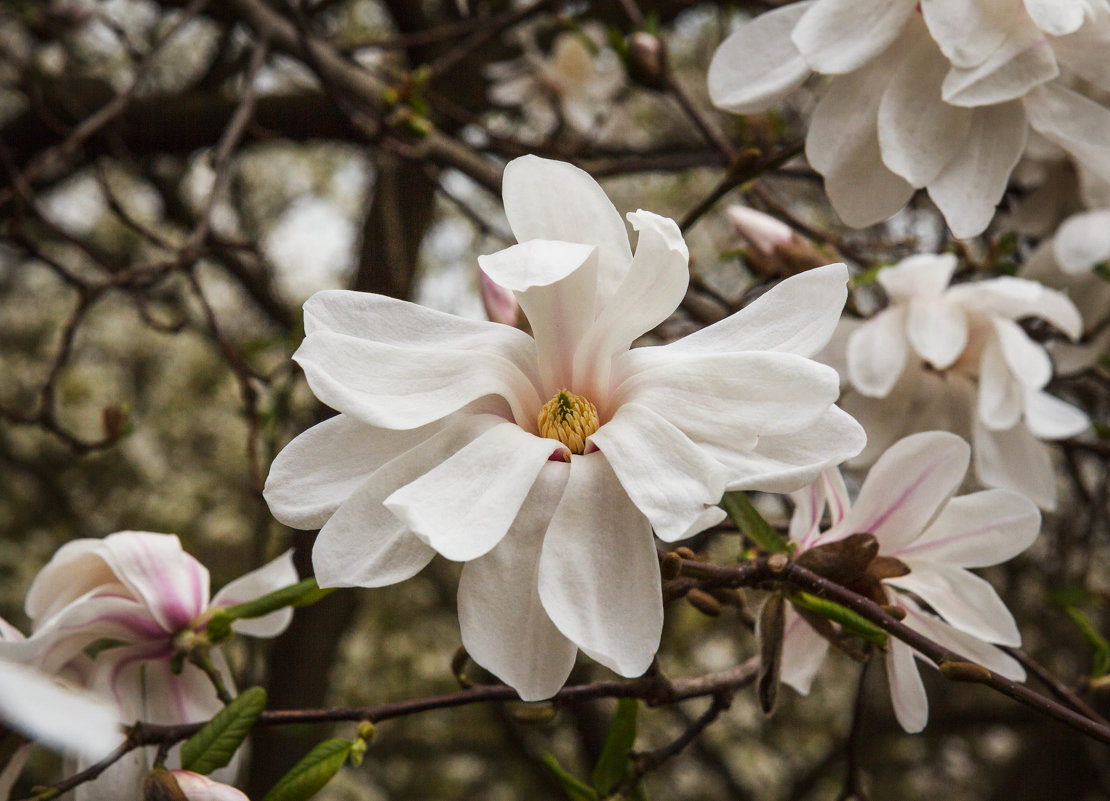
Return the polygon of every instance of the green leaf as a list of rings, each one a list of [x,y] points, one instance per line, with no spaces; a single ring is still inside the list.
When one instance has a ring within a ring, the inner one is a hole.
[[[725,493],[720,504],[740,532],[766,551],[770,553],[780,552],[789,554],[793,552],[791,545],[763,518],[743,492],[735,491]]]
[[[264,797],[262,801],[304,801],[314,795],[330,781],[344,764],[355,743],[337,737],[318,744],[287,773],[275,785]]]
[[[241,693],[183,744],[181,751],[182,768],[202,774],[207,774],[228,764],[233,754],[248,734],[266,705],[267,699],[266,691],[260,687],[252,687]]]
[[[543,760],[546,767],[551,771],[567,799],[571,801],[598,801],[598,795],[596,791],[578,779],[561,766],[555,756],[551,753],[544,755]]]
[[[234,619],[244,619],[261,617],[275,611],[288,607],[298,607],[312,604],[331,593],[335,588],[321,589],[313,576],[294,584],[277,590],[248,602],[226,608],[224,611]]]
[[[809,593],[798,591],[787,596],[790,601],[797,606],[809,610],[840,624],[846,632],[863,638],[883,648],[887,646],[888,634],[884,630],[845,606]]]
[[[1110,643],[1097,631],[1087,615],[1082,610],[1068,605],[1064,610],[1080,630],[1084,640],[1092,652],[1092,660],[1091,677],[1097,678],[1107,674],[1110,670]]]
[[[599,796],[607,796],[625,777],[629,763],[629,753],[635,741],[637,725],[638,699],[633,698],[620,698],[618,702],[617,710],[607,736],[599,759],[592,772],[592,783]]]

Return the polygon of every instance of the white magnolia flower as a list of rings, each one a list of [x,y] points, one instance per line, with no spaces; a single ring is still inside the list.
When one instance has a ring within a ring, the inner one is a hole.
[[[583,171],[566,164],[526,156],[507,165],[504,178],[505,209],[519,244],[479,261],[494,281],[514,291],[535,338],[507,326],[452,317],[387,297],[343,291],[318,293],[305,306],[306,339],[296,355],[316,396],[342,413],[303,433],[278,456],[267,480],[265,496],[278,520],[302,529],[322,527],[313,552],[317,580],[324,586],[383,586],[419,572],[437,554],[465,563],[458,591],[462,641],[473,658],[530,699],[549,697],[562,687],[579,649],[625,677],[645,672],[658,646],[663,616],[654,534],[667,541],[685,538],[723,519],[717,504],[725,488],[795,489],[863,446],[862,429],[832,404],[838,393],[836,372],[806,358],[828,341],[846,295],[844,265],[831,265],[787,280],[741,312],[673,344],[629,350],[632,341],[667,318],[683,298],[688,282],[688,252],[675,222],[642,210],[627,216],[640,235],[634,257],[623,221],[600,187]]]
[[[1066,296],[1027,279],[1004,277],[947,286],[958,261],[953,254],[912,256],[880,272],[878,278],[890,301],[885,309],[854,329],[847,338],[846,376],[860,397],[846,399],[846,404],[861,418],[870,438],[866,459],[871,458],[904,433],[925,428],[946,428],[971,437],[974,444],[976,471],[980,482],[1021,492],[1047,510],[1055,506],[1055,476],[1048,451],[1039,441],[1077,436],[1090,425],[1085,413],[1043,391],[1054,371],[1046,350],[1027,335],[1015,320],[1036,316],[1049,322],[1074,339],[1080,335],[1082,324],[1078,311]]]
[[[878,542],[879,556],[857,589],[879,603],[899,606],[907,612],[904,623],[945,647],[1016,681],[1025,678],[1020,664],[991,644],[1018,646],[1021,639],[1014,619],[991,585],[967,569],[1000,564],[1025,550],[1037,536],[1041,518],[1036,506],[1016,493],[994,489],[953,498],[968,468],[969,447],[961,438],[946,432],[933,431],[910,436],[893,445],[874,465],[852,505],[836,468],[830,469],[809,488],[792,494],[796,505],[789,532],[801,552],[838,541],[858,532],[872,533]],[[885,657],[894,711],[900,724],[909,732],[921,731],[927,722],[928,706],[924,688],[914,663],[914,656],[933,664],[904,643],[891,636]],[[781,680],[806,695],[830,645],[791,607],[787,610]],[[827,505],[832,526],[821,532],[821,521]],[[931,607],[932,613],[921,607],[915,598]]]
[[[227,585],[209,600],[209,571],[182,548],[177,536],[130,531],[116,533],[101,539],[79,539],[63,545],[33,581],[26,600],[26,611],[32,622],[32,635],[25,640],[0,642],[0,657],[33,664],[44,672],[78,677],[87,688],[114,700],[120,720],[168,724],[206,721],[222,708],[211,683],[202,671],[187,662],[176,675],[170,663],[185,636],[206,626],[206,612],[215,607],[228,607],[250,600],[298,581],[290,552]],[[133,750],[92,783],[81,785],[76,792],[83,801],[133,797],[153,762],[154,748]],[[293,612],[285,609],[257,619],[236,621],[232,630],[253,636],[274,637],[287,627]],[[220,650],[212,649],[213,662],[230,688],[234,685]],[[90,659],[85,649],[97,645],[96,657]],[[77,769],[89,761],[80,760]]]
[[[733,33],[716,52],[708,75],[710,95],[717,106],[742,114],[763,110],[783,99],[815,72],[831,77],[811,118],[805,152],[811,165],[823,174],[832,205],[847,224],[859,227],[881,221],[902,207],[917,188],[926,188],[957,237],[975,236],[987,226],[1024,149],[1030,126],[1104,179],[1110,180],[1110,149],[1104,133],[1110,126],[1110,109],[1065,86],[1061,70],[1089,81],[1095,88],[1110,89],[1110,11],[1103,0],[1056,2],[993,0],[807,0],[767,12]]]
[[[174,779],[178,787],[188,801],[249,801],[248,797],[241,791],[229,785],[214,780],[207,776],[190,771],[180,770],[173,770],[168,772]]]

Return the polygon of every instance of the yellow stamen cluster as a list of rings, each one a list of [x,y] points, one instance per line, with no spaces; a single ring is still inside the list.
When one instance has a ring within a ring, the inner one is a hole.
[[[585,447],[585,440],[599,428],[600,422],[596,407],[584,397],[563,389],[543,406],[538,416],[538,426],[540,435],[546,438],[556,439],[562,443],[574,454],[583,454]]]

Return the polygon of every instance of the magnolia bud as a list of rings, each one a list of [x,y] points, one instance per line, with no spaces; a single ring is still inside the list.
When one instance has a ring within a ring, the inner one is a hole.
[[[647,88],[661,90],[666,87],[666,56],[664,44],[658,37],[645,31],[639,31],[626,38],[627,56],[626,67],[631,80]]]
[[[672,580],[678,577],[682,571],[682,557],[678,554],[674,552],[669,552],[664,554],[660,561],[660,569],[661,577],[665,580]]]
[[[740,235],[750,246],[746,254],[746,262],[755,274],[767,276],[790,276],[827,263],[828,259],[811,243],[781,221],[765,213],[744,206],[734,205],[726,209],[726,214]]]
[[[686,599],[689,604],[702,613],[711,617],[715,617],[719,616],[722,610],[720,602],[710,594],[700,589],[695,588],[688,591]]]

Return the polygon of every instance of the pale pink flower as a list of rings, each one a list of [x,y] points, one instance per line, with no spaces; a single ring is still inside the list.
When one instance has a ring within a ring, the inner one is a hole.
[[[214,780],[206,776],[191,771],[177,770],[168,771],[174,778],[185,797],[189,801],[249,801],[246,795],[241,791],[229,785]]]

